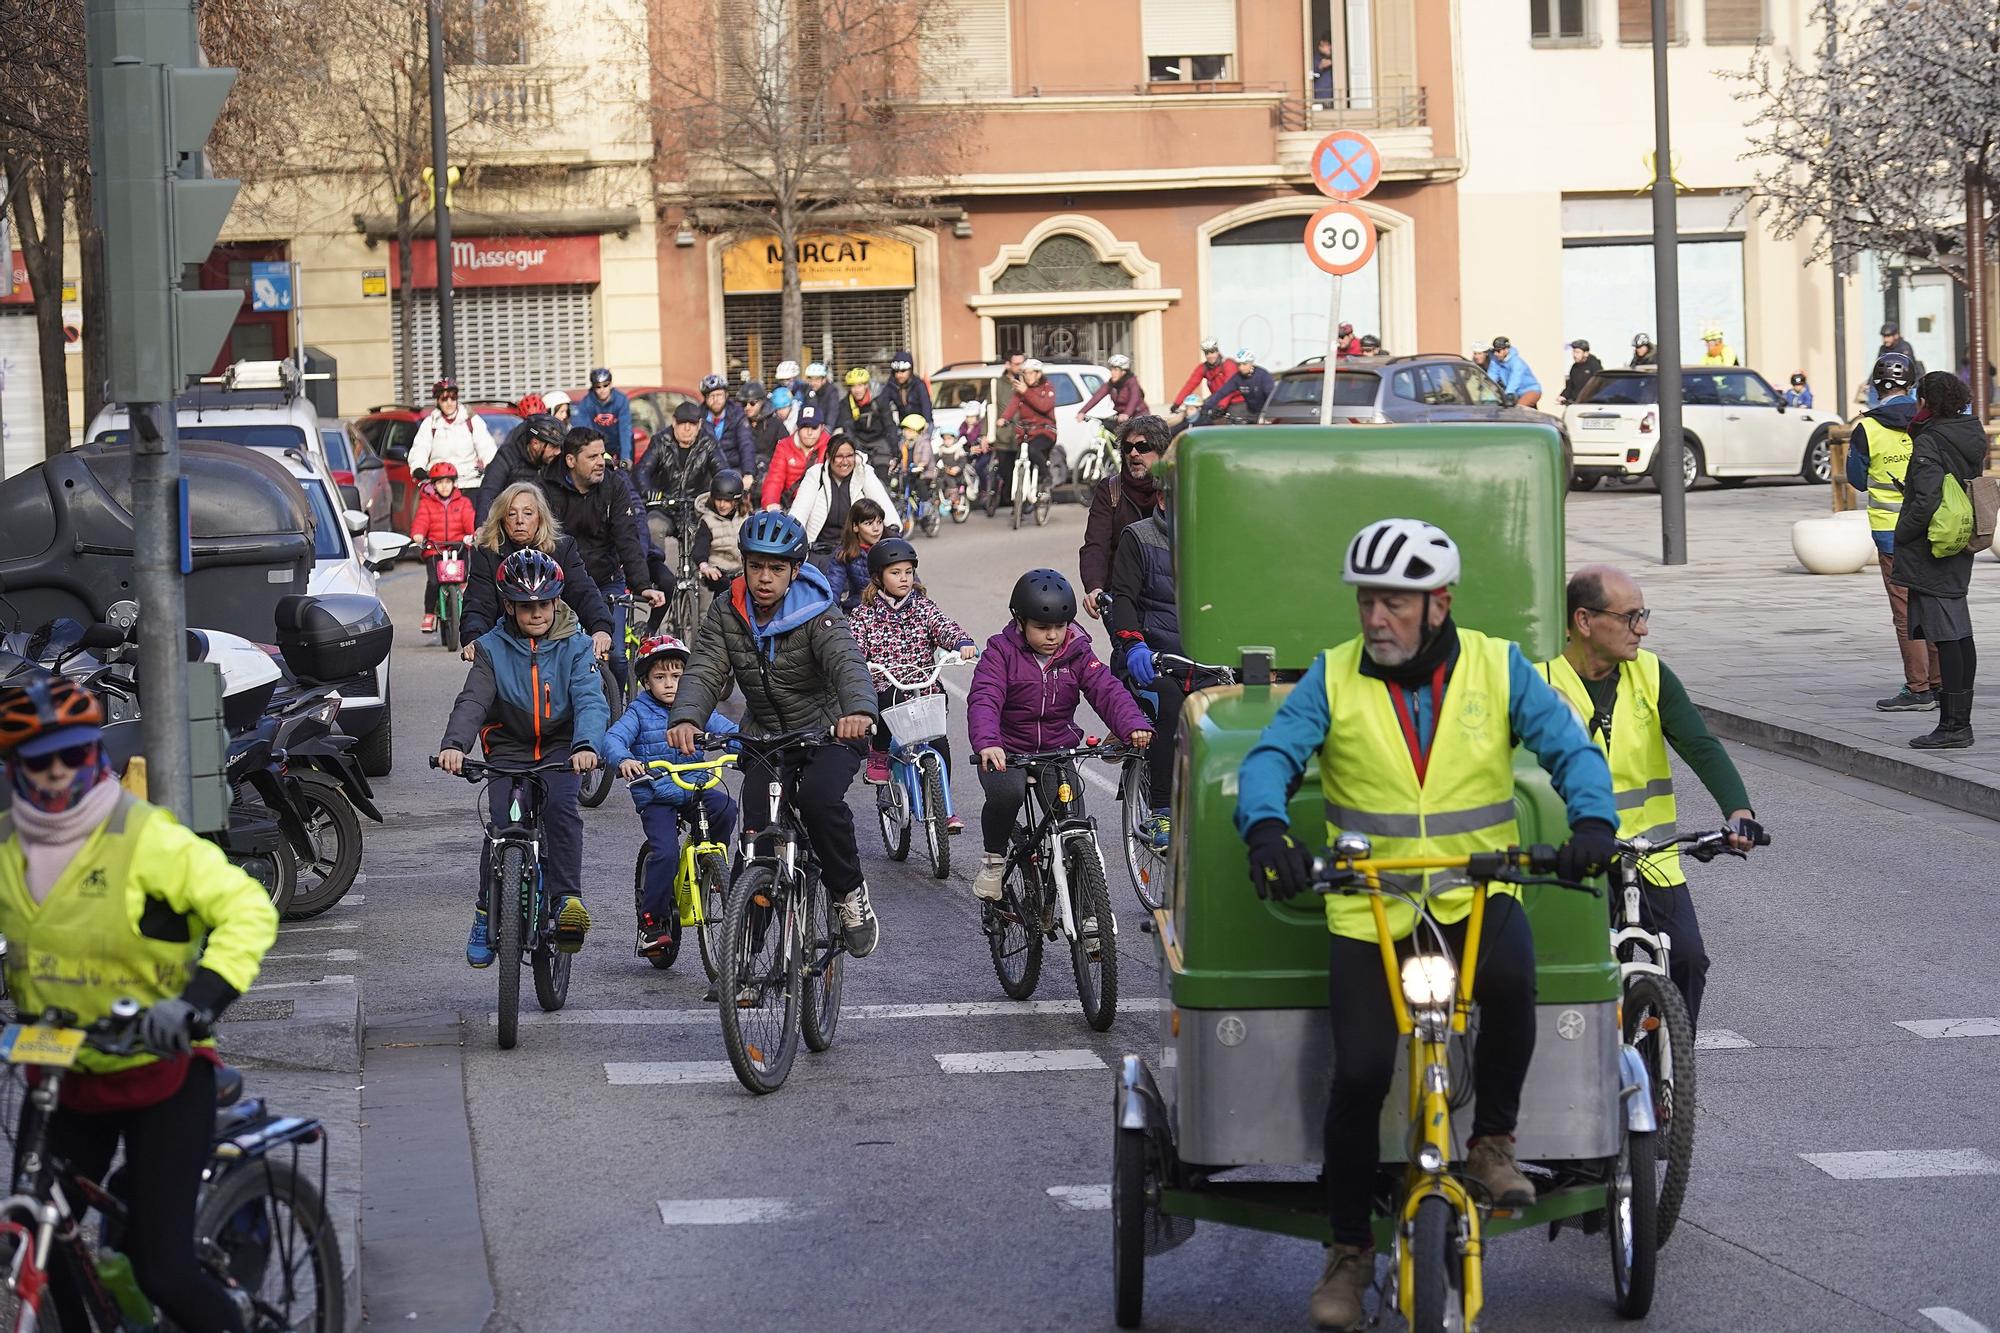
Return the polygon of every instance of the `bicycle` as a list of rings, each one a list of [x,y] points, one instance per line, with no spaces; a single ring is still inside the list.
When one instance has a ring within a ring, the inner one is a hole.
[[[450,652],[457,653],[461,647],[461,629],[463,613],[464,589],[469,577],[468,551],[463,543],[447,543],[442,545],[426,543],[423,554],[425,559],[435,563],[438,588],[437,603],[432,609],[437,616],[440,645]]]
[[[688,801],[678,812],[683,834],[674,885],[680,928],[695,930],[704,971],[712,983],[717,977],[719,947],[714,935],[723,917],[729,848],[711,838],[707,810],[700,799]],[[685,762],[646,760],[648,775],[631,781],[629,787],[655,786],[662,777],[696,798],[723,782],[722,769],[737,762],[737,754],[727,753],[708,759]],[[682,938],[678,932],[669,948],[645,955],[656,969],[666,970],[677,960]],[[635,904],[643,901],[648,846],[641,844],[635,868]],[[683,774],[698,774],[691,780]]]
[[[1142,905],[1149,913],[1165,908],[1172,887],[1174,868],[1171,846],[1158,846],[1151,825],[1154,811],[1164,804],[1151,791],[1151,767],[1145,751],[1140,751],[1123,763],[1118,797],[1123,809],[1123,843],[1127,874]],[[1178,654],[1156,653],[1153,661],[1160,674],[1182,678],[1184,692],[1236,683],[1236,671],[1226,666],[1201,663]],[[1160,725],[1160,699],[1157,689],[1133,686],[1133,694],[1156,727]],[[1108,608],[1111,599],[1107,593],[1102,604]]]
[[[911,696],[884,709],[881,716],[890,733],[891,780],[877,788],[877,816],[885,850],[890,859],[901,862],[908,857],[913,826],[922,825],[934,879],[944,880],[950,875],[950,842],[945,822],[954,814],[943,758],[932,743],[946,735],[948,707],[944,693],[917,693],[935,684],[946,665],[971,663],[956,653],[939,652],[931,670],[918,681],[904,681],[883,664],[869,662],[869,670],[889,682],[893,692]]]
[[[961,448],[956,446],[948,450],[942,447],[937,450],[939,505],[955,524],[965,523],[979,497],[978,475],[971,456]],[[946,438],[944,432],[940,432],[940,439]]]
[[[1611,904],[1612,946],[1620,965],[1623,994],[1624,1041],[1636,1049],[1647,1065],[1662,1144],[1660,1154],[1658,1245],[1664,1246],[1677,1223],[1690,1174],[1697,1113],[1695,1035],[1692,1019],[1680,990],[1671,979],[1671,938],[1650,928],[1650,914],[1643,905],[1642,885],[1661,888],[1648,865],[1648,858],[1677,847],[1704,865],[1719,855],[1746,856],[1729,846],[1727,829],[1708,833],[1680,835],[1656,842],[1643,837],[1620,841],[1613,883],[1620,891]],[[1760,834],[1755,845],[1769,845],[1769,834]]]
[[[505,822],[496,828],[482,801],[481,821],[487,831],[480,856],[491,942],[498,964],[498,1046],[511,1050],[517,1043],[522,956],[529,954],[537,1003],[546,1012],[558,1011],[565,1005],[574,955],[559,948],[556,941],[557,906],[548,896],[542,865],[541,807],[549,795],[541,774],[570,768],[569,758],[528,765],[503,765],[466,758],[458,777],[479,785],[500,777],[510,781]],[[439,768],[436,756],[431,756],[430,767]]]
[[[327,1133],[318,1118],[273,1114],[260,1099],[241,1100],[242,1074],[224,1067],[217,1071],[217,1116],[195,1220],[195,1251],[204,1273],[228,1289],[246,1328],[255,1333],[338,1333],[345,1328],[344,1273],[336,1230],[326,1208]],[[28,1092],[16,1158],[22,1165],[11,1195],[0,1199],[0,1247],[11,1248],[5,1284],[12,1306],[7,1327],[19,1333],[57,1328],[55,1281],[72,1282],[93,1327],[111,1330],[157,1327],[160,1317],[131,1280],[129,1263],[116,1256],[131,1218],[119,1192],[122,1165],[101,1184],[72,1176],[67,1163],[49,1156],[48,1128],[69,1071],[84,1046],[114,1057],[141,1053],[140,1005],[121,998],[106,1017],[80,1028],[75,1013],[50,1007],[35,1021],[11,1023],[0,1037],[7,1063],[37,1070],[40,1079]],[[318,1182],[300,1167],[303,1151],[319,1147]],[[95,1251],[84,1216],[93,1209],[100,1215]]]
[[[662,625],[665,630],[686,642],[692,641],[703,610],[699,569],[691,554],[691,537],[701,523],[693,497],[682,495],[670,500],[663,498],[650,503],[648,508],[672,526],[675,555],[674,570],[676,585],[666,604]],[[655,541],[664,547],[664,531],[655,531]],[[653,611],[648,605],[644,611],[649,618]],[[669,509],[675,512],[670,520]]]
[[[1032,513],[1036,527],[1047,524],[1052,504],[1052,487],[1049,481],[1049,463],[1036,464],[1033,459],[1032,441],[1024,438],[1015,452],[1011,473],[1012,526],[1015,530],[1020,528],[1024,513]],[[985,511],[989,518],[996,514],[1000,500],[1000,488],[995,478],[994,485],[986,492]],[[1052,438],[1042,437],[1053,452],[1056,443]]]
[[[628,594],[606,594],[607,604],[614,609],[623,608],[623,642],[628,669],[622,685],[607,660],[596,664],[611,720],[616,722],[628,705],[644,687],[632,665],[636,663],[644,641],[642,617],[651,615],[652,607],[641,598]],[[578,800],[580,808],[595,809],[602,805],[612,788],[614,775],[608,766],[601,765],[581,776]]]
[[[747,1089],[762,1096],[780,1089],[790,1072],[801,1032],[810,1051],[823,1052],[831,1046],[839,1020],[845,935],[822,879],[793,800],[792,770],[813,750],[831,741],[827,730],[817,728],[762,738],[704,736],[703,745],[735,741],[768,767],[769,828],[742,832],[743,855],[723,909],[718,994],[724,1043],[736,1075]]]
[[[1069,480],[1087,494],[1104,476],[1117,474],[1120,464],[1118,436],[1126,424],[1125,417],[1096,418],[1096,438],[1092,446],[1078,458],[1072,470]]]
[[[1143,752],[1121,743],[1103,744],[1088,737],[1081,745],[1007,757],[1008,767],[1025,769],[1028,788],[1004,862],[1001,899],[982,904],[982,926],[1003,993],[1016,1000],[1030,999],[1038,985],[1045,939],[1068,938],[1073,970],[1085,1018],[1094,1031],[1108,1031],[1115,1019],[1118,989],[1117,922],[1111,907],[1094,817],[1081,813],[1079,760],[1098,759],[1116,763]]]

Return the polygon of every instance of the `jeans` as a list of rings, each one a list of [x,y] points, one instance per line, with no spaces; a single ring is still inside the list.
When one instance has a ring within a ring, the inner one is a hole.
[[[660,923],[678,920],[674,889],[680,854],[681,811],[688,808],[657,801],[639,808],[638,813],[646,835],[647,858],[638,910]],[[708,814],[710,840],[727,844],[735,826],[737,805],[724,788],[718,786],[698,794],[687,794],[690,802],[698,800]]]
[[[1693,1024],[1697,1026],[1710,963],[1689,888],[1684,884],[1663,887],[1645,886],[1641,892],[1641,921],[1650,931],[1669,934],[1672,949],[1670,978],[1681,993]]]
[[[1383,1104],[1390,1090],[1400,1041],[1377,942],[1335,935],[1330,942],[1329,1013],[1334,1039],[1332,1085],[1324,1127],[1325,1179],[1333,1240],[1341,1244],[1371,1246],[1371,1199],[1379,1162],[1379,1125]],[[1472,1136],[1511,1135],[1515,1129],[1522,1089],[1534,1049],[1536,976],[1531,929],[1518,901],[1498,893],[1488,898],[1482,937],[1482,954],[1474,984],[1478,1034],[1473,1053],[1475,1107]],[[1454,957],[1462,954],[1467,922],[1441,927]],[[1399,957],[1410,956],[1410,939],[1398,944]]]
[[[789,762],[792,796],[830,896],[839,898],[861,886],[864,878],[857,848],[853,816],[846,797],[862,761],[861,751],[849,743],[828,743]],[[768,787],[774,767],[755,749],[755,740],[746,740],[740,764],[744,776],[742,790],[743,829],[762,832],[770,825],[772,814]]]
[[[540,774],[548,793],[539,813],[543,839],[543,877],[550,900],[562,896],[580,896],[583,826],[578,800],[581,779],[574,771],[566,770]],[[495,827],[502,827],[507,821],[511,780],[501,776],[488,785],[489,814]],[[483,904],[491,871],[482,854],[480,898]]]

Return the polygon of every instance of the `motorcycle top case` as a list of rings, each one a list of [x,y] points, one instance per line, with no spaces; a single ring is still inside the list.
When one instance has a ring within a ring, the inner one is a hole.
[[[331,594],[319,596],[291,596],[279,600],[276,615],[277,642],[285,663],[298,678],[312,680],[341,680],[369,670],[388,658],[394,631],[387,611],[379,599],[359,594]]]

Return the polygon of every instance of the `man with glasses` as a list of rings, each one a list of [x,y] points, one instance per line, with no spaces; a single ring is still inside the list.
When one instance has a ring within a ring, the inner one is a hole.
[[[1621,839],[1642,836],[1658,841],[1673,836],[1677,818],[1669,745],[1695,773],[1726,815],[1733,848],[1747,852],[1760,832],[1743,781],[1720,741],[1712,735],[1675,674],[1643,646],[1650,615],[1637,582],[1612,566],[1594,565],[1577,570],[1567,585],[1568,638],[1563,653],[1540,667],[1547,680],[1575,709],[1610,764]],[[1641,908],[1652,929],[1666,931],[1673,941],[1672,978],[1686,1000],[1690,1018],[1698,1023],[1709,960],[1677,852],[1669,851],[1646,858]]]
[[[1132,524],[1148,519],[1158,506],[1159,494],[1153,471],[1168,443],[1171,432],[1167,422],[1157,415],[1140,415],[1127,422],[1119,435],[1123,464],[1117,472],[1100,480],[1091,493],[1084,541],[1079,550],[1080,586],[1086,591],[1082,606],[1093,619],[1101,616],[1104,590],[1108,587],[1113,559],[1122,533]]]

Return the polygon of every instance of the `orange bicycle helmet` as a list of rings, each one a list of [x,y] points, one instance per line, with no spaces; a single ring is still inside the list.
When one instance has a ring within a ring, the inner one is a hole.
[[[34,757],[68,746],[99,741],[104,718],[103,708],[98,698],[67,677],[52,676],[33,679],[24,685],[0,690],[0,754]]]

